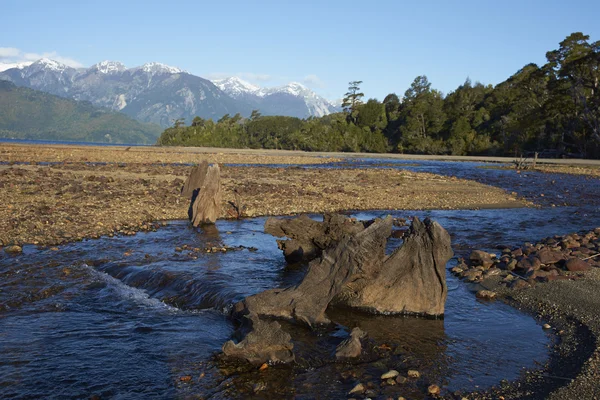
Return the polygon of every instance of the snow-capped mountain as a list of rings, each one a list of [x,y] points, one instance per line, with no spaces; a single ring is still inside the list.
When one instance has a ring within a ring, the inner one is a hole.
[[[117,74],[122,72],[127,69],[123,63],[112,61],[103,61],[90,67],[87,71],[96,71],[103,74]]]
[[[0,73],[0,79],[8,80],[19,86],[27,87],[71,99],[90,102],[95,105],[105,107],[122,112],[140,121],[155,123],[164,127],[172,126],[175,119],[183,118],[189,122],[196,116],[218,119],[227,114],[241,113],[248,116],[252,110],[248,104],[238,102],[227,95],[208,80],[189,74],[182,69],[155,62],[147,63],[138,67],[128,68],[120,62],[112,61],[102,61],[88,68],[72,68],[53,60],[41,59],[27,66],[12,68]]]
[[[238,98],[243,96],[247,94],[257,94],[261,89],[260,87],[247,82],[237,77],[230,77],[225,79],[213,80],[212,82],[218,87],[233,98]]]
[[[21,69],[32,64],[34,62],[23,62],[19,63],[0,63],[0,72],[10,69],[14,68]]]
[[[29,65],[19,65],[0,72],[0,80],[7,80],[17,85],[80,101],[88,101],[97,106],[105,107],[122,112],[140,121],[155,123],[165,127],[173,125],[174,120],[184,118],[189,124],[195,116],[217,120],[226,114],[248,116],[256,109],[264,115],[282,115],[299,117],[322,116],[339,110],[306,87],[298,83],[272,88],[262,88],[234,77],[213,82],[188,73],[182,69],[155,62],[151,62],[131,69],[116,61],[103,61],[86,68],[73,68],[51,59],[41,59]]]
[[[340,111],[325,99],[315,93],[304,85],[296,82],[292,82],[283,86],[268,88],[262,88],[247,82],[237,77],[232,77],[224,79],[212,81],[216,86],[235,99],[242,99],[250,103],[255,109],[259,109],[263,115],[286,115],[304,118],[312,116],[319,117]]]

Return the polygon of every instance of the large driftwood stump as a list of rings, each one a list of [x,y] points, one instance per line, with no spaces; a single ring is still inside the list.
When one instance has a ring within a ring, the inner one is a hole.
[[[204,224],[214,224],[221,213],[222,195],[220,176],[220,169],[217,163],[209,166],[205,161],[202,164],[194,168],[191,173],[182,189],[182,195],[190,194],[191,199],[189,213],[189,217],[194,227]]]
[[[437,223],[428,219],[421,221],[415,217],[402,245],[389,256],[385,255],[387,240],[392,230],[392,219],[389,215],[386,219],[376,221],[355,233],[346,232],[330,242],[330,246],[324,250],[321,257],[312,261],[302,281],[298,285],[283,289],[268,290],[248,297],[235,305],[232,314],[242,322],[250,320],[255,323],[262,318],[278,318],[311,326],[329,322],[326,313],[328,307],[341,306],[377,314],[417,314],[435,316],[443,316],[447,294],[445,267],[452,254],[449,234]],[[231,341],[224,350],[227,354],[254,362],[274,360],[273,355],[262,353],[258,357],[254,348],[241,344],[234,349]],[[316,228],[314,224],[305,221],[287,222],[279,226],[271,220],[266,229],[277,235],[285,234],[285,229],[295,227],[298,223]],[[270,344],[272,332],[263,340],[255,330],[251,330],[251,343]],[[313,229],[319,237],[324,232],[319,229]]]

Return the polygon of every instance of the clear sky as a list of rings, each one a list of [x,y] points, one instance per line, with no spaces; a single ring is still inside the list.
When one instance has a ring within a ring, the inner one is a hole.
[[[571,33],[577,31],[590,35],[592,41],[600,40],[600,0],[557,0],[400,1],[305,0],[295,1],[244,1],[108,0],[98,1],[0,0],[0,63],[16,62],[43,55],[77,66],[88,66],[103,60],[121,61],[130,68],[153,60],[182,68],[189,72],[209,79],[234,75],[261,86],[273,86],[295,81],[303,83],[329,99],[341,98],[351,80],[363,80],[362,90],[367,98],[383,99],[391,91],[401,96],[417,75],[427,75],[433,87],[447,94],[470,77],[473,82],[496,84],[504,80],[529,62],[544,64],[546,51],[558,48],[558,43]]]

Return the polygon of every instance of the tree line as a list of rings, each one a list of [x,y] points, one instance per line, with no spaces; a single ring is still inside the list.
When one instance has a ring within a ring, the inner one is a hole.
[[[569,156],[600,158],[600,41],[590,42],[588,35],[578,32],[570,35],[561,42],[558,49],[546,53],[546,65],[528,64],[505,81],[495,86],[472,82],[468,79],[454,91],[446,95],[433,88],[426,76],[417,76],[401,98],[392,92],[381,102],[375,99],[363,100],[364,94],[360,92],[361,81],[351,81],[343,102],[344,112],[329,115],[319,118],[302,119],[279,116],[262,116],[255,110],[249,118],[227,115],[216,122],[196,117],[188,127],[180,120],[172,127],[165,130],[157,142],[161,145],[209,146],[219,147],[285,149],[313,151],[383,152],[413,153],[417,154],[490,155],[518,156],[533,152],[552,157]]]

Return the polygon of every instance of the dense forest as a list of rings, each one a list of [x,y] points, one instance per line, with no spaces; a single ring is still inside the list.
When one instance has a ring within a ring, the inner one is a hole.
[[[305,120],[290,117],[262,116],[257,110],[248,118],[227,115],[216,122],[196,117],[190,126],[185,126],[180,119],[172,127],[165,130],[158,141],[159,145],[207,146],[244,148],[289,149],[312,151],[385,152],[428,154],[474,155],[481,154],[515,156],[538,152],[547,157],[577,157],[600,158],[600,41],[590,42],[588,36],[578,32],[570,35],[560,43],[560,47],[546,54],[547,61],[545,65],[528,64],[505,81],[495,86],[472,82],[468,79],[454,91],[446,95],[433,88],[426,76],[418,76],[401,98],[395,94],[390,94],[381,102],[375,99],[363,100],[364,94],[360,92],[360,81],[351,82],[343,102],[344,112]]]
[[[162,130],[159,126],[138,122],[124,114],[97,107],[88,102],[75,101],[32,89],[16,86],[11,82],[0,80],[0,137],[19,139],[33,139],[56,140],[107,143],[150,144],[154,143]]]

